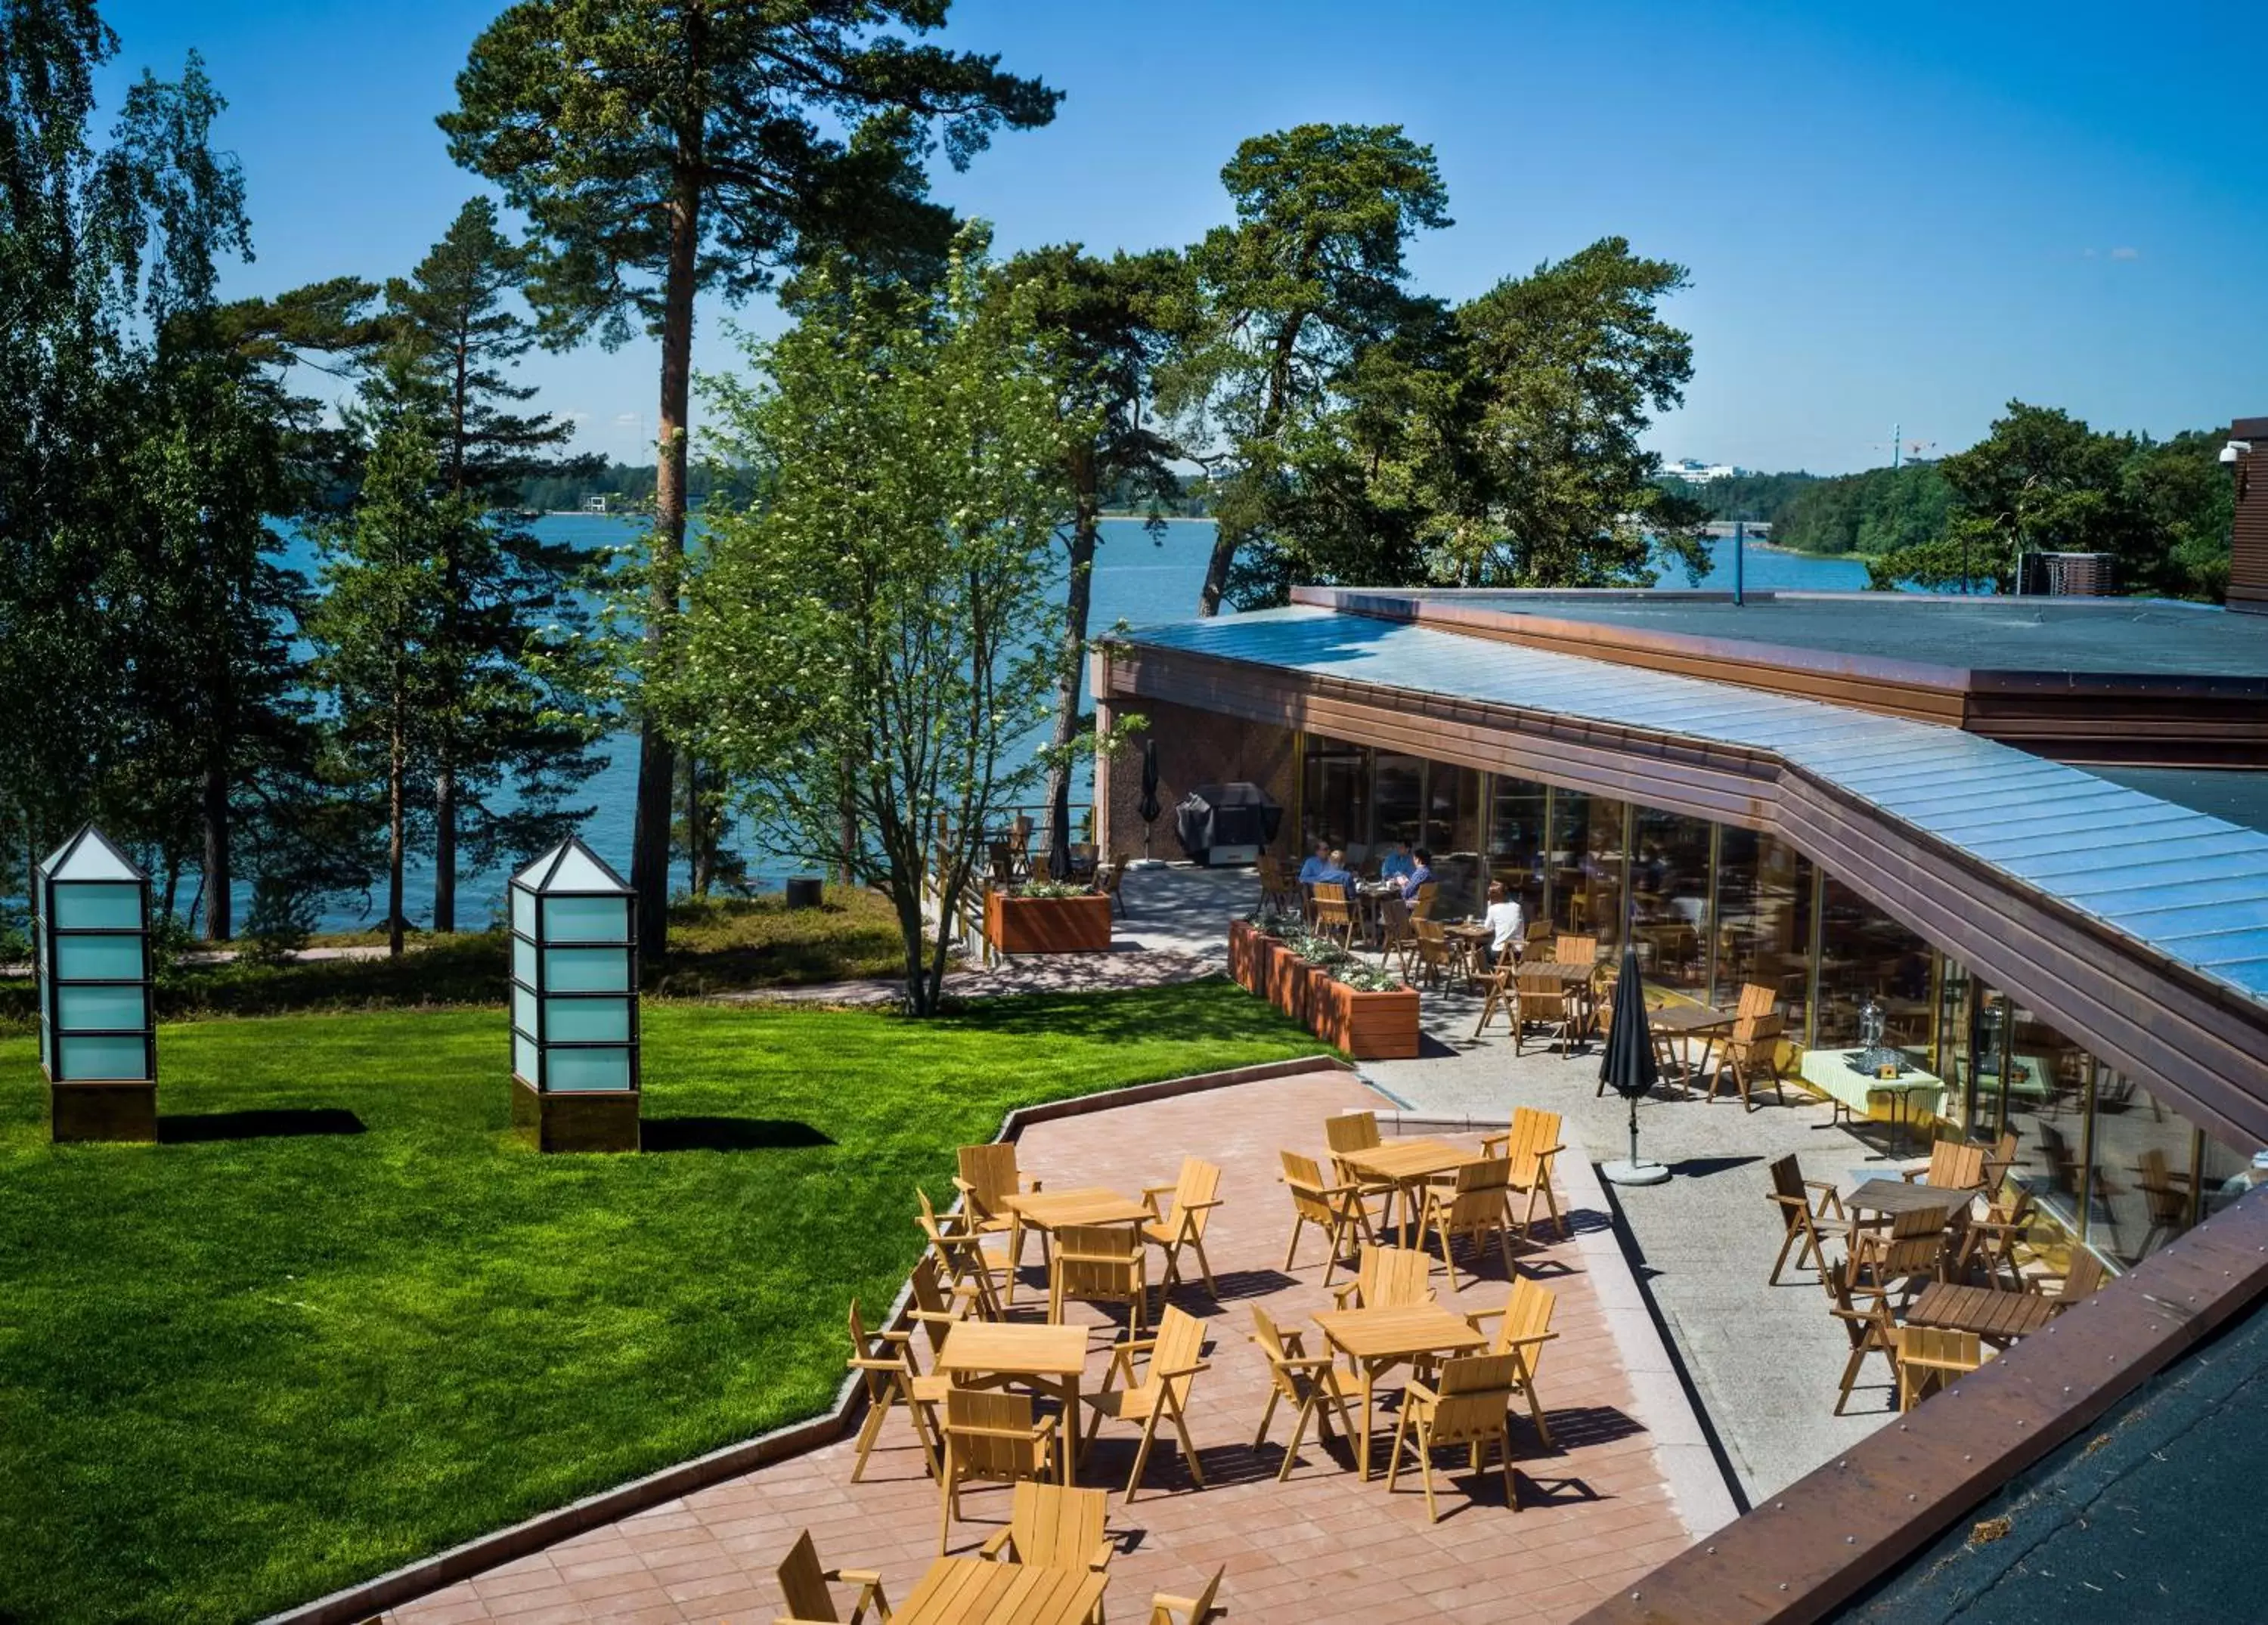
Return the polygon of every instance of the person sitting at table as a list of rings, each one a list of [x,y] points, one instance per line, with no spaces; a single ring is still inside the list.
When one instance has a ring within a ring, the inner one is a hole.
[[[1322,871],[1329,865],[1330,852],[1327,841],[1318,839],[1314,842],[1310,855],[1304,860],[1298,875],[1298,883],[1303,886],[1309,886],[1322,877]]]
[[[1482,921],[1491,932],[1488,948],[1491,963],[1499,965],[1516,956],[1523,938],[1524,919],[1521,904],[1509,897],[1503,881],[1491,880],[1487,889],[1487,903]]]
[[[1329,851],[1322,865],[1314,877],[1315,884],[1334,884],[1351,887],[1354,878],[1345,865],[1344,850],[1333,849]]]
[[[1419,847],[1412,849],[1416,866],[1401,880],[1402,897],[1406,903],[1414,901],[1421,887],[1432,882],[1434,877],[1430,868],[1431,853],[1428,849]]]
[[[1394,842],[1391,849],[1381,864],[1380,875],[1382,879],[1401,880],[1412,872],[1416,865],[1411,854],[1410,843],[1404,839]]]

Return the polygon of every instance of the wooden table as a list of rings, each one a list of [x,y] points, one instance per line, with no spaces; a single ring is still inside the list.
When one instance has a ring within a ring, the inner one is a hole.
[[[1477,1151],[1434,1138],[1398,1141],[1356,1151],[1337,1153],[1338,1159],[1360,1174],[1376,1181],[1391,1183],[1403,1205],[1405,1226],[1421,1217],[1418,1188],[1437,1174],[1450,1173],[1483,1158]],[[1394,1212],[1390,1200],[1386,1217],[1390,1224]]]
[[[1494,936],[1493,929],[1483,923],[1446,923],[1443,927],[1444,937],[1451,947],[1455,962],[1452,967],[1453,972],[1461,970],[1469,983],[1476,980],[1486,965],[1484,956]]]
[[[1363,1480],[1369,1479],[1373,1383],[1379,1372],[1424,1356],[1461,1354],[1484,1346],[1487,1341],[1464,1318],[1434,1304],[1417,1306],[1322,1312],[1314,1317],[1327,1341],[1352,1362],[1359,1376],[1362,1388],[1358,1457]]]
[[[1974,1333],[1983,1341],[2001,1348],[2043,1327],[2055,1317],[2055,1301],[2032,1293],[2004,1291],[1987,1287],[1936,1282],[1926,1285],[1907,1311],[1904,1320],[1911,1325]]]
[[[1735,1013],[1704,1005],[1673,1004],[1649,1011],[1647,1019],[1650,1032],[1658,1037],[1686,1040],[1685,1081],[1690,1085],[1696,1077],[1706,1072],[1708,1058],[1718,1033],[1735,1024]],[[1697,1070],[1691,1061],[1690,1040],[1697,1037],[1703,1040],[1703,1066]]]
[[[936,1369],[968,1386],[1002,1386],[1020,1383],[1060,1399],[1064,1410],[1056,1440],[1059,1476],[1066,1487],[1071,1482],[1072,1459],[1065,1438],[1080,1426],[1079,1390],[1086,1357],[1087,1330],[1079,1326],[966,1320],[954,1323],[936,1359]]]
[[[901,1625],[1080,1625],[1092,1615],[1108,1585],[1107,1575],[963,1557],[938,1558],[892,1616]]]
[[[1911,1143],[1914,1132],[1915,1095],[1928,1095],[1933,1115],[1943,1115],[1946,1085],[1941,1078],[1911,1067],[1895,1079],[1881,1079],[1852,1069],[1848,1058],[1860,1052],[1854,1049],[1814,1049],[1804,1052],[1799,1070],[1804,1083],[1854,1111],[1873,1119],[1875,1096],[1888,1096],[1891,1124],[1903,1127],[1904,1139]]]
[[[1972,1190],[1961,1190],[1896,1180],[1871,1179],[1860,1184],[1845,1201],[1845,1206],[1852,1210],[1878,1212],[1893,1217],[1931,1208],[1944,1208],[1949,1211],[1968,1207],[1978,1193]]]
[[[1021,1257],[1021,1232],[1029,1227],[1042,1236],[1042,1268],[1048,1268],[1053,1232],[1061,1227],[1140,1223],[1157,1217],[1145,1202],[1126,1197],[1107,1188],[1079,1188],[1064,1190],[1020,1194],[999,1199],[1011,1216],[1010,1255],[1012,1261]],[[1014,1302],[1015,1272],[1011,1268],[1005,1302]]]

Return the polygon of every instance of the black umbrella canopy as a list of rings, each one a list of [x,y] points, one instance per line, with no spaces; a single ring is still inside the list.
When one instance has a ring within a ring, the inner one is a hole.
[[[1152,823],[1160,816],[1162,809],[1159,797],[1160,774],[1155,738],[1145,738],[1143,748],[1142,793],[1137,812],[1145,823]]]
[[[1602,1056],[1600,1079],[1632,1102],[1652,1092],[1660,1079],[1635,948],[1626,949],[1615,995],[1609,1040]]]

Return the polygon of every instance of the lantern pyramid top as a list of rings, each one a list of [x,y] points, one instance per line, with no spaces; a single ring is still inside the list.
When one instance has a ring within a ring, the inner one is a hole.
[[[47,879],[60,882],[145,883],[147,877],[125,854],[91,823],[85,826],[40,864],[38,871]]]
[[[630,896],[633,888],[577,837],[571,835],[526,866],[513,878],[513,886],[544,894]]]

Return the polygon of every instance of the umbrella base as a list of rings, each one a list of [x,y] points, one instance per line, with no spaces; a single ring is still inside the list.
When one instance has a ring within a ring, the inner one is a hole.
[[[1167,860],[1146,857],[1130,860],[1125,866],[1128,870],[1151,870],[1162,869],[1168,866]]]
[[[1663,1165],[1630,1160],[1619,1160],[1602,1165],[1599,1171],[1605,1180],[1620,1186],[1650,1186],[1668,1181],[1671,1176],[1670,1170]]]

